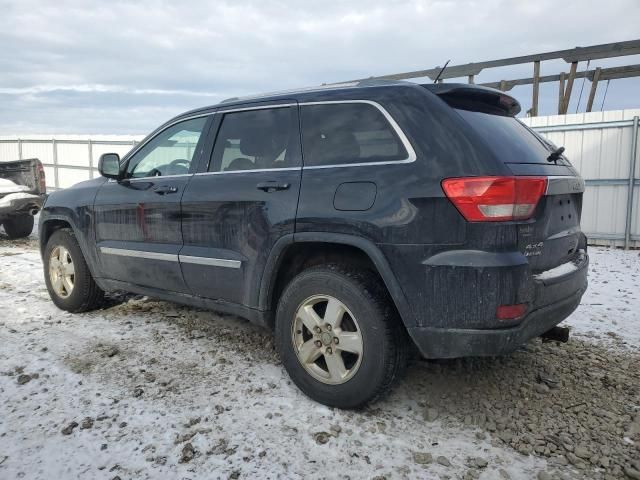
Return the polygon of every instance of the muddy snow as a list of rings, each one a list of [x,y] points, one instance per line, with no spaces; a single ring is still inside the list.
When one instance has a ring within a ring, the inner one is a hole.
[[[536,340],[514,354],[501,358],[434,362],[415,359],[401,383],[389,397],[360,412],[333,410],[310,401],[291,383],[276,357],[270,333],[239,319],[142,297],[113,295],[104,310],[80,315],[65,314],[50,302],[43,280],[41,263],[35,240],[10,242],[0,234],[0,478],[52,479],[239,478],[464,478],[471,479],[640,478],[640,258],[638,252],[591,248],[590,287],[580,307],[565,323],[572,328],[572,339],[565,345]]]

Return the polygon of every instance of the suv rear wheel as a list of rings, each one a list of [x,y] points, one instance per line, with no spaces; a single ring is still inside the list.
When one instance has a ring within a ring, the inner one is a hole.
[[[338,265],[312,267],[296,276],[285,289],[279,301],[276,317],[276,337],[277,347],[285,368],[298,387],[311,398],[326,405],[342,408],[355,408],[376,400],[390,389],[406,365],[407,349],[406,334],[384,289],[375,274]]]
[[[47,243],[44,254],[44,269],[46,285],[52,300],[60,309],[75,313],[82,312],[98,308],[103,304],[104,293],[97,285],[92,277],[76,238],[71,229],[61,229],[53,233]]]
[[[3,225],[6,233],[9,239],[16,239],[28,237],[32,232],[34,225],[34,217],[30,215],[20,215],[4,220]]]

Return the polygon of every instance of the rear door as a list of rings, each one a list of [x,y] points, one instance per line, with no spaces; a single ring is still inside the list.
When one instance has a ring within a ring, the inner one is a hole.
[[[476,133],[480,134],[494,154],[517,176],[539,176],[547,178],[547,190],[536,210],[533,221],[527,221],[518,226],[518,247],[528,258],[530,266],[534,272],[547,270],[574,259],[585,246],[585,238],[581,231],[580,222],[584,182],[565,157],[561,156],[557,161],[548,161],[549,155],[556,147],[550,142],[544,139],[513,117],[463,109],[457,109],[458,113],[467,121]]]
[[[376,102],[364,100],[331,101],[302,103],[300,107],[304,164],[300,204],[297,219],[297,233],[325,231],[358,236],[380,244],[393,236],[391,232],[402,220],[399,216],[408,215],[409,207],[403,204],[398,192],[415,180],[414,172],[410,170],[398,170],[398,164],[410,164],[416,160],[415,152],[402,131],[384,107]]]
[[[260,282],[269,253],[278,240],[294,233],[301,174],[301,153],[297,106],[294,101],[277,105],[245,105],[216,112],[216,119],[212,131],[216,133],[212,152],[189,184],[182,199],[184,246],[180,252],[180,261],[187,286],[193,295],[256,308]]]
[[[126,178],[119,182],[111,181],[105,182],[98,192],[94,202],[96,246],[103,276],[109,279],[176,292],[187,292],[177,256],[182,246],[180,200],[195,170],[209,121],[208,116],[202,116],[178,122],[169,126],[148,141],[128,159]]]

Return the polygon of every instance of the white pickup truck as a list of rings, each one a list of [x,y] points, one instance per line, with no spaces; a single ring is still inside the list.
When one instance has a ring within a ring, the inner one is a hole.
[[[46,186],[44,169],[42,163],[37,159],[22,160],[5,162],[0,162],[0,223],[4,228],[6,235],[11,239],[24,238],[31,234],[34,224],[34,216],[41,210],[46,194]]]

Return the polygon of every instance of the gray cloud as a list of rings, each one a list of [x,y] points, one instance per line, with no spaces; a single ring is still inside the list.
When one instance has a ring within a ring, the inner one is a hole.
[[[291,0],[170,2],[158,0],[124,1],[60,0],[55,3],[35,0],[0,1],[4,21],[0,34],[0,133],[144,133],[176,113],[233,96],[331,82],[440,65],[450,58],[453,64],[636,38],[640,7],[637,0],[585,1],[581,0],[520,2],[501,0],[470,1],[419,0],[408,2],[374,0],[301,2]],[[639,107],[637,94],[640,78],[612,83],[607,98],[607,108]],[[531,75],[531,65],[484,72],[477,81],[489,81]],[[542,113],[555,113],[557,85],[542,88]],[[530,105],[530,88],[512,90],[527,109]],[[543,73],[556,73],[567,66],[562,62],[543,64]],[[632,56],[616,61],[592,63],[600,66],[637,62]]]

